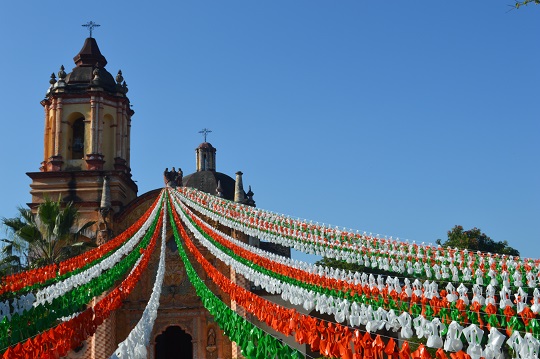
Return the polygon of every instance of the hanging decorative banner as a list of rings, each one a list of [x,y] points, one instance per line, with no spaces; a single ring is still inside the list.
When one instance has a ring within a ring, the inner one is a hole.
[[[68,291],[74,288],[85,284],[97,277],[117,264],[125,255],[129,254],[147,231],[156,217],[159,209],[157,205],[146,221],[132,237],[112,254],[98,264],[84,271],[70,277],[64,281],[58,282],[39,291],[36,295],[36,299],[34,306],[42,304],[46,302],[52,303],[54,299],[64,294]]]
[[[96,329],[103,321],[109,317],[111,312],[119,308],[132,291],[147,267],[156,244],[156,239],[160,230],[156,230],[146,248],[138,246],[139,251],[135,250],[125,258],[129,257],[134,253],[138,253],[142,258],[135,269],[122,281],[120,285],[110,292],[93,307],[88,308],[69,320],[65,321],[53,328],[44,331],[24,341],[20,340],[13,346],[9,346],[3,354],[2,359],[22,358],[27,359],[46,359],[66,356],[68,352],[80,346],[81,342],[94,334]],[[161,228],[162,217],[158,217],[158,228]]]
[[[365,325],[368,331],[377,331],[386,326],[386,330],[401,331],[402,337],[408,338],[412,336],[410,315],[404,311],[399,318],[395,313],[393,308],[387,311],[382,307],[388,307],[381,302],[372,302],[376,310],[374,310],[368,300],[368,308],[362,302],[361,307],[343,297],[339,298],[328,295],[317,293],[320,289],[312,286],[306,287],[301,281],[296,281],[302,288],[290,282],[283,276],[269,276],[262,273],[272,273],[258,267],[253,260],[244,260],[212,240],[209,234],[204,232],[188,219],[175,202],[175,207],[182,220],[192,232],[197,240],[219,259],[234,268],[235,272],[241,274],[256,285],[260,285],[271,294],[280,293],[283,299],[295,305],[303,305],[307,311],[315,309],[321,313],[334,314],[337,322],[341,323],[346,320],[352,325]],[[414,318],[416,332],[418,336],[427,338],[427,346],[434,348],[440,348],[443,344],[443,336],[446,326],[436,317],[429,321],[422,315]],[[447,350],[458,351],[462,348],[449,345],[457,338],[452,336],[455,330],[449,330],[449,336],[446,342]],[[461,334],[462,327],[453,320],[450,329],[457,325]],[[492,327],[492,334],[498,333],[498,338],[505,336]],[[228,236],[230,242],[242,243]],[[225,236],[221,233],[208,227],[207,229]],[[198,217],[191,213],[195,220],[199,221]],[[400,320],[408,315],[409,320]],[[473,324],[471,324],[470,328],[478,328]],[[252,247],[243,243],[244,247]],[[490,340],[485,348],[489,348]],[[287,285],[282,280],[287,281]]]
[[[188,205],[208,217],[226,226],[263,240],[294,248],[303,252],[355,263],[398,273],[447,280],[467,282],[479,284],[490,283],[494,286],[512,284],[517,287],[523,286],[525,279],[529,287],[536,287],[539,283],[540,260],[522,259],[516,257],[485,253],[422,245],[372,237],[371,235],[355,233],[296,220],[251,207],[224,200],[197,190],[185,187],[177,189],[176,195]]]
[[[58,266],[56,264],[38,268],[4,277],[0,280],[0,295],[9,292],[16,292],[28,287],[38,284],[46,283],[59,275],[63,275],[69,272],[71,272],[97,260],[118,247],[129,238],[143,225],[154,210],[161,199],[160,196],[151,206],[142,217],[138,219],[135,223],[119,235],[103,245],[88,251],[80,255],[62,262]],[[36,288],[29,288],[30,291]]]
[[[92,298],[101,294],[109,289],[134,266],[138,259],[151,245],[155,245],[156,238],[159,232],[156,228],[160,228],[162,223],[162,218],[157,215],[155,221],[152,225],[147,233],[137,247],[112,268],[89,282],[73,289],[62,296],[53,299],[52,303],[45,303],[32,308],[21,315],[13,315],[10,321],[6,321],[0,322],[0,346],[4,348],[27,339],[46,329],[51,327],[55,324],[57,319],[64,317],[68,317],[84,308],[89,303]]]
[[[226,252],[240,262],[250,267],[251,271],[255,270],[287,283],[283,288],[282,299],[293,300],[293,304],[303,303],[306,310],[315,309],[335,315],[337,322],[347,320],[351,323],[356,323],[357,318],[365,318],[368,311],[367,318],[371,318],[372,307],[382,312],[378,315],[384,317],[377,322],[386,322],[386,310],[392,310],[390,317],[394,317],[393,310],[406,311],[416,315],[426,315],[431,322],[436,315],[441,315],[445,323],[455,320],[466,326],[469,320],[477,324],[492,322],[493,314],[481,311],[481,306],[477,301],[468,306],[468,298],[463,291],[458,300],[453,302],[446,300],[444,291],[439,294],[436,283],[427,281],[423,287],[416,278],[412,290],[406,277],[404,288],[399,286],[399,280],[388,277],[385,285],[380,274],[376,280],[371,273],[368,284],[367,275],[362,275],[362,282],[358,282],[352,278],[327,278],[324,271],[318,273],[306,263],[300,264],[295,260],[296,265],[302,269],[288,267],[284,262],[291,260],[262,251],[232,238],[204,224],[200,219],[190,212],[191,218],[199,224],[206,232],[199,228],[200,232],[207,236],[208,240],[219,246],[224,245],[219,249]],[[512,323],[507,324],[506,331],[518,330],[522,331],[526,328],[538,335],[538,330],[534,328],[536,323],[535,314],[529,311],[530,320],[514,318]],[[266,280],[265,284],[270,286],[269,291],[276,291],[275,282]],[[503,310],[494,316],[504,319]],[[506,322],[490,325],[499,327]],[[395,324],[385,324],[399,329]],[[254,280],[259,284],[263,279]],[[464,317],[459,313],[468,313]],[[364,320],[358,324],[367,324]],[[510,311],[508,306],[505,310]]]
[[[303,355],[290,347],[276,338],[266,333],[240,316],[232,310],[216,296],[210,290],[199,277],[190,262],[183,248],[177,226],[174,220],[174,212],[169,208],[173,232],[180,256],[184,264],[189,279],[195,288],[197,294],[201,299],[206,309],[213,315],[216,322],[224,331],[231,341],[236,342],[238,346],[242,349],[242,354],[247,358],[259,359],[266,358],[287,358],[296,359],[303,358]],[[181,226],[179,230],[184,230]]]
[[[146,306],[141,318],[132,331],[130,332],[125,340],[119,344],[117,349],[110,359],[143,359],[147,358],[147,347],[149,344],[149,340],[157,314],[165,270],[165,248],[167,228],[167,220],[168,212],[166,208],[163,212],[163,223],[161,235],[161,240],[160,255],[156,277],[151,296]]]
[[[302,315],[293,309],[288,309],[263,299],[232,282],[211,265],[197,249],[183,228],[179,226],[184,242],[192,255],[203,268],[211,280],[223,291],[229,295],[232,300],[273,329],[288,336],[295,334],[295,339],[300,344],[310,344],[313,351],[320,351],[323,355],[333,358],[352,358],[351,340],[353,333],[351,329],[342,325],[325,322],[313,317]],[[174,228],[180,221],[176,212],[172,212],[174,217]],[[302,333],[298,338],[296,335]]]

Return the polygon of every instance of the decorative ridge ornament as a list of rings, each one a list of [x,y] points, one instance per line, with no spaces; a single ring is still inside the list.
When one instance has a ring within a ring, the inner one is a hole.
[[[85,24],[81,25],[84,27],[87,27],[89,31],[89,37],[92,38],[92,33],[94,28],[99,27],[100,27],[100,25],[92,21],[90,21]]]

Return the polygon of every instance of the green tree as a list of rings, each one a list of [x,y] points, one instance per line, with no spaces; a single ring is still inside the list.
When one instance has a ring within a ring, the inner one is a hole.
[[[519,8],[518,9],[522,6],[528,5],[530,4],[534,4],[538,5],[540,4],[540,0],[525,0],[523,1],[516,1],[515,4],[515,8]]]
[[[509,246],[507,241],[495,241],[493,240],[478,228],[473,228],[469,230],[464,230],[462,226],[456,224],[447,234],[447,240],[443,242],[439,238],[436,243],[445,247],[457,248],[494,253],[519,256],[519,251]]]
[[[4,277],[4,276],[19,272],[26,269],[25,250],[24,245],[21,241],[16,238],[12,239],[0,239],[1,244],[0,255],[0,277]]]
[[[2,222],[14,238],[2,240],[5,244],[0,265],[6,270],[22,269],[23,267],[34,268],[56,263],[79,254],[95,244],[94,236],[90,233],[89,229],[95,222],[91,221],[78,225],[79,212],[72,202],[66,203],[47,199],[37,207],[37,214],[33,214],[30,209],[20,207],[18,216],[14,218],[3,218]]]

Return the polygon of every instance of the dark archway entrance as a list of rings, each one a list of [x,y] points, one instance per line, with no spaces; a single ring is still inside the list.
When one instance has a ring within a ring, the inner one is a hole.
[[[170,326],[163,333],[156,337],[155,355],[155,359],[193,359],[193,352],[192,337],[178,326]]]

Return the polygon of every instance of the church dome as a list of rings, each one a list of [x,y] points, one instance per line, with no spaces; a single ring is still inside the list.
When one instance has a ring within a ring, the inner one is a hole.
[[[200,190],[213,195],[217,195],[218,182],[221,187],[221,191],[223,198],[233,201],[235,192],[235,180],[229,176],[223,173],[212,171],[198,171],[183,177],[183,186],[188,187],[196,188]]]
[[[92,86],[102,88],[107,91],[113,93],[122,92],[122,86],[116,82],[114,77],[104,68],[107,63],[106,58],[102,55],[95,39],[90,37],[86,39],[82,48],[74,58],[75,66],[70,74],[66,75],[62,68],[58,75],[60,81],[64,81],[64,91],[71,92],[78,92],[85,91]]]
[[[198,149],[215,149],[211,144],[207,142],[205,142],[201,143],[198,147]]]

